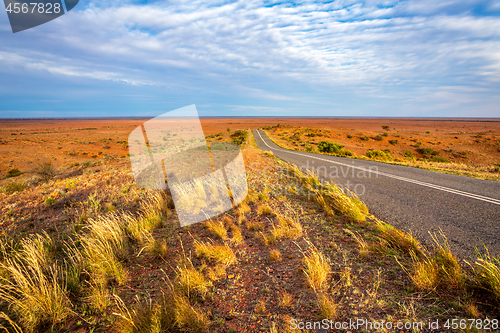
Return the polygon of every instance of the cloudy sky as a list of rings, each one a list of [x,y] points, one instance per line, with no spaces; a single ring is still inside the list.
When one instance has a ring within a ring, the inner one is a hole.
[[[37,117],[153,116],[194,103],[202,116],[391,116],[434,117],[500,117],[500,1],[452,0],[432,0],[306,1],[278,2],[269,0],[220,1],[216,0],[124,1],[110,0],[106,1],[80,0],[79,5],[66,15],[39,27],[13,34],[4,7],[0,11],[0,118]]]

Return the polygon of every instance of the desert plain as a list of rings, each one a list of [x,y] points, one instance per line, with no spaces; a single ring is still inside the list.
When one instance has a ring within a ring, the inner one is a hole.
[[[290,149],[318,152],[321,141],[334,142],[353,153],[350,157],[369,158],[369,151],[380,151],[390,155],[386,162],[494,180],[500,180],[500,119],[298,118],[201,118],[202,127],[209,142],[239,141],[247,167],[248,195],[244,202],[208,221],[181,229],[169,191],[143,190],[135,184],[128,156],[128,135],[147,119],[16,119],[0,121],[0,324],[11,332],[300,332],[290,323],[328,321],[340,323],[359,318],[374,323],[388,322],[404,324],[397,332],[441,331],[428,328],[429,322],[439,320],[443,326],[449,318],[487,322],[497,328],[500,302],[500,262],[498,258],[482,256],[467,265],[448,249],[446,235],[436,235],[436,246],[425,246],[412,236],[381,221],[359,200],[326,185],[257,148],[250,129],[263,128],[274,142]],[[483,330],[471,326],[461,331],[472,332]],[[359,332],[374,332],[368,326],[360,328]]]

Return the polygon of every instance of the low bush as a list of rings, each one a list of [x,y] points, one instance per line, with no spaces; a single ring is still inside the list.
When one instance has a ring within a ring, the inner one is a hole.
[[[319,152],[327,153],[332,154],[338,156],[352,156],[354,155],[352,151],[346,150],[345,150],[344,146],[336,143],[324,141],[320,141],[322,142],[319,142],[317,148]]]
[[[390,144],[394,145],[398,144],[399,141],[394,139],[392,139],[388,141]]]
[[[17,177],[21,175],[22,175],[22,173],[19,169],[15,168],[10,170],[9,170],[6,175],[5,178],[10,178]]]
[[[50,162],[46,162],[36,166],[33,171],[33,173],[37,175],[44,181],[48,181],[54,178],[56,178],[55,177],[57,173],[55,168]]]
[[[378,135],[373,138],[373,139],[377,141],[382,141],[383,140],[383,136],[379,135]]]
[[[369,158],[379,160],[385,161],[387,160],[391,160],[393,159],[390,153],[380,150],[370,150],[366,152],[366,156]]]
[[[55,198],[49,197],[47,198],[46,198],[44,202],[45,204],[50,206],[51,205],[55,204],[58,201]]]
[[[432,156],[436,156],[440,153],[432,148],[420,148],[419,151],[425,158],[431,158]]]
[[[7,194],[12,194],[16,192],[22,192],[27,186],[27,185],[21,182],[10,182],[2,187],[2,192],[6,193]]]
[[[413,151],[409,150],[408,150],[404,152],[405,157],[409,158],[413,158],[415,157]]]
[[[248,135],[246,131],[242,130],[237,130],[229,136],[231,137],[231,138],[234,143],[240,145],[244,142]]]

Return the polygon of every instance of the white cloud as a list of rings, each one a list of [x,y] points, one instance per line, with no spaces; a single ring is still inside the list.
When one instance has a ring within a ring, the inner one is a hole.
[[[286,95],[278,89],[271,90],[262,88],[262,83],[270,80],[310,87],[353,87],[353,91],[374,96],[390,97],[389,88],[409,85],[409,90],[420,87],[455,86],[481,87],[497,91],[500,78],[500,20],[496,17],[474,15],[471,10],[482,2],[474,0],[459,1],[411,0],[406,1],[370,0],[363,4],[347,0],[324,3],[306,0],[292,5],[281,3],[269,6],[270,2],[261,0],[213,1],[172,0],[145,5],[131,2],[92,2],[83,10],[75,10],[52,23],[62,34],[59,47],[52,36],[37,36],[42,39],[30,47],[41,53],[50,53],[54,59],[38,61],[29,58],[25,68],[45,70],[58,75],[74,76],[136,84],[168,85],[177,80],[195,85],[200,81],[231,85],[242,92],[269,100],[296,101],[296,94]],[[59,66],[58,53],[62,49],[73,58],[72,64],[62,58],[63,66]],[[25,52],[21,46],[10,51],[16,54]],[[436,95],[443,99],[455,98],[448,94]],[[48,51],[47,43],[54,46]],[[10,57],[4,52],[3,59]],[[486,8],[495,8],[491,3]]]

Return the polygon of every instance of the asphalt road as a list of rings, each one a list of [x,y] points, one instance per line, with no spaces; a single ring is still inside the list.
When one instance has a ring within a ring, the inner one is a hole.
[[[356,192],[367,205],[371,213],[380,219],[401,229],[412,232],[418,239],[427,244],[433,243],[429,231],[436,234],[441,229],[448,238],[452,250],[462,259],[471,261],[476,258],[474,247],[484,249],[483,245],[489,249],[490,253],[496,255],[500,254],[500,182],[484,180],[377,162],[345,158],[312,153],[300,152],[283,149],[272,142],[263,131],[252,131],[259,148],[272,152],[276,157],[293,164],[319,173],[321,179],[332,181],[338,185]]]

